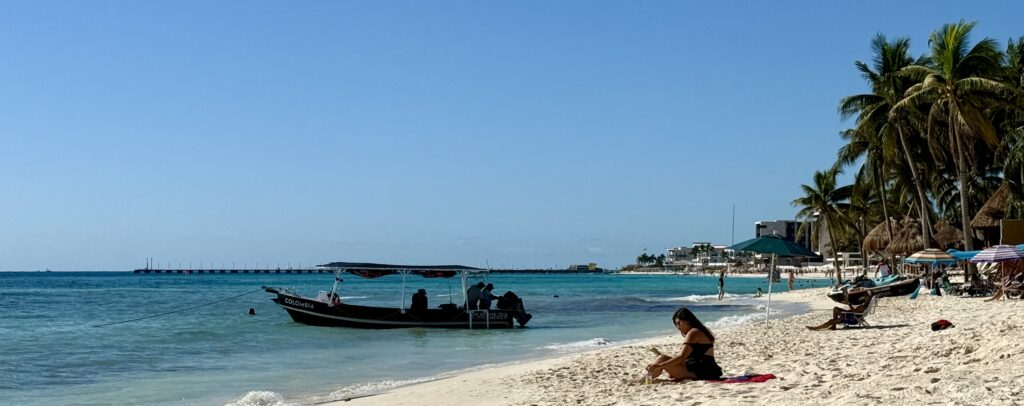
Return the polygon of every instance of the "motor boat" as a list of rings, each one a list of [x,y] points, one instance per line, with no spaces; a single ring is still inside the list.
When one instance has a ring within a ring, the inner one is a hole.
[[[422,327],[427,328],[453,328],[486,329],[525,327],[532,316],[526,312],[521,300],[510,291],[498,300],[498,309],[475,309],[475,305],[467,306],[465,295],[461,306],[453,303],[443,304],[436,308],[416,309],[405,306],[405,280],[408,275],[416,275],[429,278],[449,278],[459,275],[462,283],[462,292],[466,293],[466,284],[468,275],[488,272],[482,269],[458,265],[442,265],[436,266],[335,262],[319,266],[334,271],[336,280],[330,291],[320,291],[316,297],[306,297],[288,289],[264,286],[265,291],[276,296],[271,300],[285,310],[295,322],[311,325],[373,329],[408,328]],[[337,293],[343,272],[369,279],[398,274],[402,276],[402,289],[403,305],[399,307],[374,307],[341,302]]]

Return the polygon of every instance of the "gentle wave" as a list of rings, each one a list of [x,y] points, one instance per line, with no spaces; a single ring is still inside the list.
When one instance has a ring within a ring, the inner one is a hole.
[[[560,351],[575,351],[583,349],[600,347],[609,345],[611,343],[603,338],[594,338],[587,340],[573,342],[558,344],[553,344],[537,348],[544,349]]]
[[[659,298],[646,299],[653,302],[685,302],[698,303],[714,301],[718,301],[718,294],[712,294],[710,295],[691,295],[679,297]],[[723,296],[723,300],[734,300],[752,297],[751,295],[744,295],[727,293]]]
[[[760,313],[750,313],[752,314],[726,316],[718,320],[707,323],[709,327],[717,329],[740,325],[752,322],[756,320],[763,319],[764,314]]]
[[[226,403],[225,406],[290,406],[285,401],[283,396],[275,392],[269,391],[251,391],[242,397],[236,400]]]

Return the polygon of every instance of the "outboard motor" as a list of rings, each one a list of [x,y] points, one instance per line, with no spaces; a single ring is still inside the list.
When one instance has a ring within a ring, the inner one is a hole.
[[[512,311],[513,316],[521,327],[524,327],[533,316],[525,312],[525,308],[521,299],[516,294],[511,291],[508,291],[498,298],[496,306],[499,309]]]

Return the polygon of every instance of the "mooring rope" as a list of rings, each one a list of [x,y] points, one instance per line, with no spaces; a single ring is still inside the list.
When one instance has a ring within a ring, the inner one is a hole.
[[[264,290],[263,287],[252,291],[237,295],[202,304],[186,308],[137,318],[96,325],[92,327],[101,327],[131,322],[153,318],[203,307],[226,301],[234,299]]]

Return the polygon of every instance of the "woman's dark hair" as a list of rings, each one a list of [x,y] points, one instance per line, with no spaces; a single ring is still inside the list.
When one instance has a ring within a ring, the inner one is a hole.
[[[672,319],[674,324],[678,320],[684,321],[692,327],[697,329],[707,336],[710,341],[714,342],[715,338],[711,331],[698,320],[691,310],[685,307],[680,307],[674,314]]]

